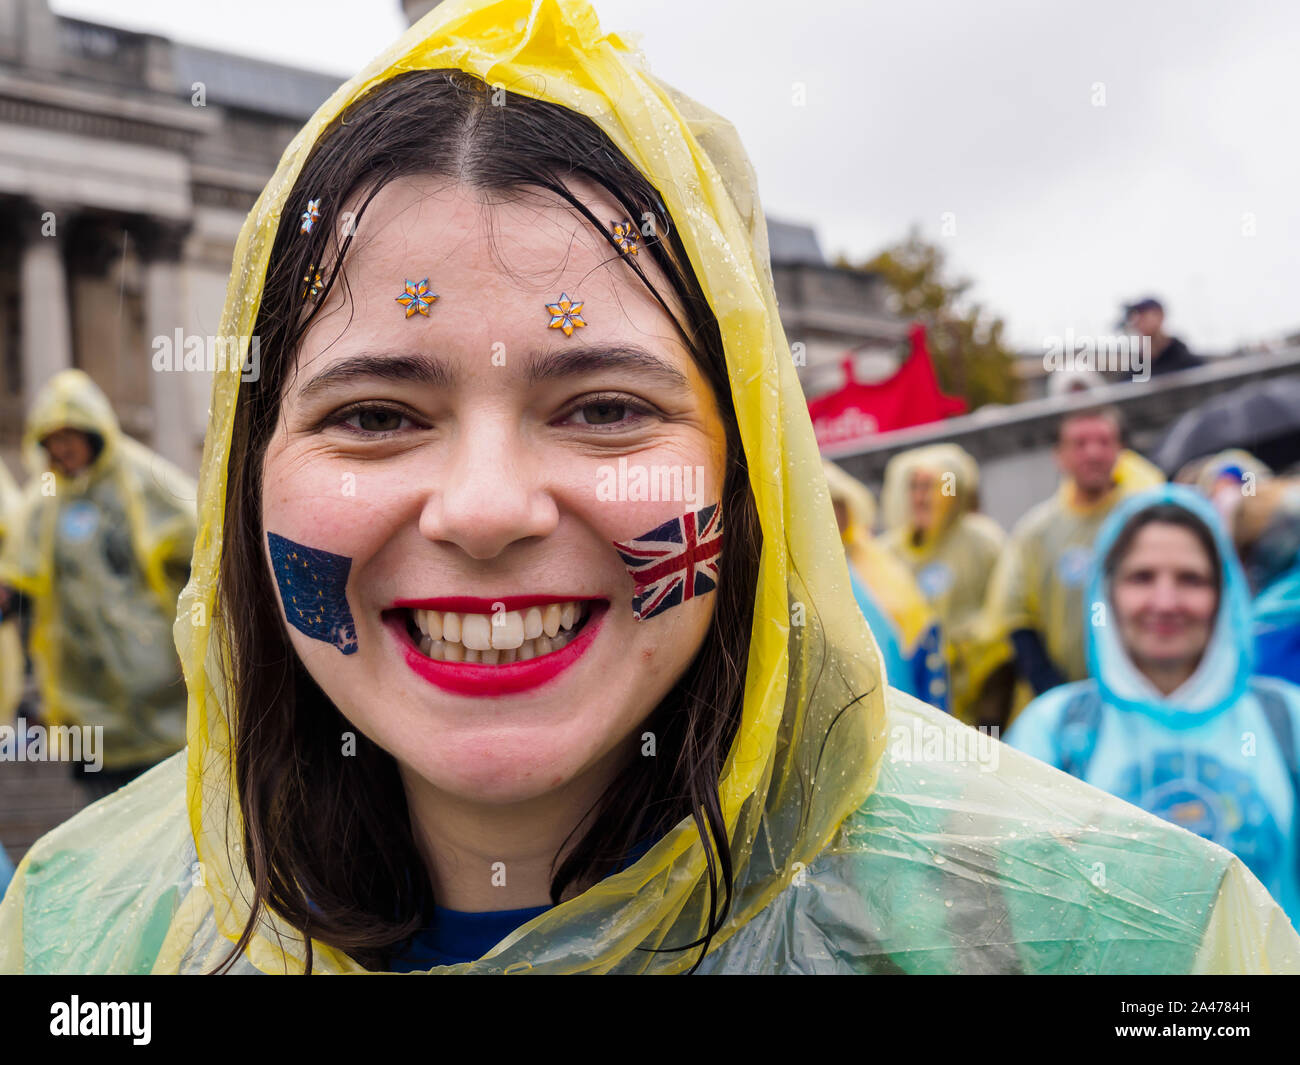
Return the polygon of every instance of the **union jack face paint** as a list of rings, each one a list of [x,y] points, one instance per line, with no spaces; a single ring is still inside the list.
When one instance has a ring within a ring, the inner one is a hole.
[[[636,620],[646,620],[686,601],[716,590],[723,537],[721,505],[715,503],[674,518],[627,542],[613,542],[637,584],[632,606]]]

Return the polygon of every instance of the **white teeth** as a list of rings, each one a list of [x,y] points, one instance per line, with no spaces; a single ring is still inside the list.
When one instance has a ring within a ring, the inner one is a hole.
[[[554,637],[559,630],[561,618],[561,608],[559,604],[548,604],[542,613],[543,623],[543,629],[547,637]]]
[[[491,622],[488,616],[481,614],[465,614],[461,620],[461,633],[460,640],[467,648],[477,650],[486,650],[492,648],[491,631]]]
[[[502,665],[528,660],[559,650],[575,638],[576,628],[589,614],[588,603],[571,601],[492,615],[413,609],[412,617],[416,625],[415,643],[426,657],[441,661]]]
[[[542,611],[536,607],[531,607],[523,614],[524,640],[532,640],[541,635],[543,631]]]
[[[525,625],[523,615],[518,612],[507,612],[493,618],[491,626],[491,644],[494,649],[515,649],[521,646],[525,638]]]

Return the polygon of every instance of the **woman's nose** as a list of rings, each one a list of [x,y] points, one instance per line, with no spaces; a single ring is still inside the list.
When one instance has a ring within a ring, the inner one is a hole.
[[[471,557],[480,560],[494,558],[516,541],[545,537],[554,530],[558,522],[558,508],[545,480],[542,465],[516,434],[500,430],[463,434],[445,456],[446,462],[435,474],[433,487],[421,513],[419,530],[429,541],[455,544]]]
[[[1180,604],[1180,596],[1178,586],[1172,578],[1161,578],[1156,581],[1152,590],[1152,605],[1159,610],[1169,611],[1177,609]]]

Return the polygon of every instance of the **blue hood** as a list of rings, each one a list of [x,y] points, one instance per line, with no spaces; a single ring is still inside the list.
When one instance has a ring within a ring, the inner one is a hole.
[[[1191,727],[1231,707],[1245,693],[1253,668],[1253,630],[1250,592],[1232,542],[1212,506],[1190,487],[1170,484],[1135,495],[1118,505],[1099,531],[1085,604],[1088,666],[1107,703],[1150,716],[1171,727]],[[1123,526],[1135,513],[1157,504],[1174,504],[1199,518],[1213,533],[1222,569],[1222,591],[1214,631],[1197,670],[1181,688],[1167,696],[1161,694],[1134,665],[1122,645],[1116,624],[1092,625],[1092,604],[1105,602],[1107,622],[1115,615],[1104,571],[1104,561]]]

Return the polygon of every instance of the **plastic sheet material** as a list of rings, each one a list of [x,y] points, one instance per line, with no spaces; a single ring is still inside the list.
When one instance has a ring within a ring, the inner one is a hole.
[[[1017,629],[1033,629],[1042,636],[1048,655],[1069,682],[1088,677],[1085,649],[1083,594],[1093,557],[1093,546],[1102,523],[1117,504],[1126,497],[1164,482],[1159,470],[1133,452],[1122,451],[1115,466],[1113,490],[1093,505],[1076,503],[1073,481],[1066,478],[1052,497],[1031,508],[1012,530],[990,581],[986,602],[988,635],[1005,641]]]
[[[812,428],[778,316],[754,175],[730,125],[653,78],[626,37],[601,32],[591,7],[577,0],[446,0],[328,101],[291,144],[239,237],[221,333],[249,336],[287,191],[322,128],[365,89],[403,69],[453,67],[588,114],[660,190],[721,327],[737,413],[764,536],[742,722],[718,784],[735,865],[735,894],[728,918],[703,964],[706,971],[1167,971],[1300,969],[1300,943],[1240,864],[1226,852],[995,743],[986,768],[943,747],[978,735],[951,718],[881,685],[875,644],[852,595]],[[201,530],[175,630],[191,692],[189,748],[36,843],[0,908],[0,970],[203,972],[218,963],[245,924],[249,886],[228,765],[231,708],[205,630],[193,624],[193,605],[213,606],[230,429],[238,375],[217,375],[200,486]],[[704,855],[690,821],[670,832],[637,862],[528,922],[480,959],[437,972],[683,972],[698,952],[654,950],[693,941],[705,924]],[[299,972],[305,955],[300,934],[269,914],[236,966],[240,971]],[[316,943],[315,972],[357,972],[361,966],[338,950]]]
[[[993,670],[1011,657],[1011,648],[1005,639],[991,638],[981,620],[989,579],[1005,541],[1005,533],[992,519],[975,511],[980,475],[974,459],[958,445],[938,444],[899,453],[886,466],[882,498],[885,527],[880,541],[913,573],[918,586],[937,614],[945,635],[951,682],[953,714],[969,723],[980,689]],[[912,479],[919,470],[931,474],[930,494],[933,519],[930,528],[921,534],[912,523],[910,500]]]
[[[1108,622],[1087,626],[1090,680],[1053,689],[1026,706],[1007,736],[1008,743],[1140,807],[1237,852],[1300,928],[1300,856],[1297,852],[1297,811],[1300,807],[1300,781],[1291,768],[1300,765],[1300,687],[1255,675],[1253,622],[1249,590],[1227,534],[1210,505],[1186,485],[1169,485],[1131,497],[1115,510],[1100,531],[1097,556],[1103,558],[1132,514],[1157,503],[1182,507],[1214,531],[1221,562],[1222,588],[1214,629],[1196,670],[1180,689],[1163,696],[1137,668],[1121,642],[1109,584],[1098,560],[1089,575],[1088,602],[1105,604]],[[1270,713],[1284,716],[1281,726],[1269,720]],[[1094,707],[1085,718],[1082,707]]]
[[[50,725],[103,727],[103,767],[109,769],[153,763],[174,753],[185,744],[186,698],[172,633],[178,595],[188,575],[196,527],[195,483],[170,463],[122,433],[106,396],[83,371],[66,369],[53,377],[35,398],[23,435],[24,456],[31,474],[19,512],[9,528],[0,562],[0,582],[22,591],[32,602],[31,654],[39,683],[42,718]],[[50,468],[40,441],[58,428],[74,428],[99,436],[103,446],[89,467],[71,479]],[[61,733],[50,731],[51,752],[56,754]]]

